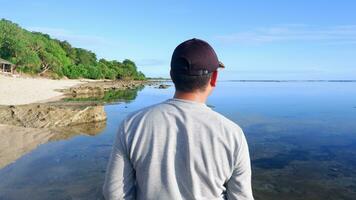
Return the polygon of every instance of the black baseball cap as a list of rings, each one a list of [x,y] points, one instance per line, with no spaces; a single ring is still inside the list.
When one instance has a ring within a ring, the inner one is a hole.
[[[215,71],[219,68],[224,68],[225,66],[219,61],[215,52],[213,48],[205,41],[199,39],[193,38],[182,43],[176,47],[173,53],[171,61],[171,69],[174,73],[178,73],[193,76],[198,76],[208,74]]]

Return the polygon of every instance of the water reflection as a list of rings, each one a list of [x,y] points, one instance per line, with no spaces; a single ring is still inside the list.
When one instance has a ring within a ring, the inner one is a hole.
[[[354,109],[356,98],[356,83],[221,83],[208,102],[211,108],[221,113],[241,125],[248,139],[251,154],[253,171],[253,184],[254,194],[257,200],[293,200],[354,199],[356,192],[356,109]],[[101,199],[101,189],[112,143],[119,123],[128,114],[140,108],[160,102],[172,96],[174,87],[163,90],[147,87],[138,94],[136,99],[128,103],[106,105],[107,120],[106,127],[98,134],[93,137],[69,135],[63,138],[52,137],[52,141],[43,145],[22,157],[15,162],[0,170],[0,199],[26,199],[30,194],[32,199]],[[79,130],[78,132],[91,132],[87,130]],[[50,137],[43,133],[42,138]]]
[[[69,139],[80,134],[94,136],[104,130],[106,126],[106,121],[102,122],[88,123],[70,126],[51,128],[32,128],[8,125],[0,125],[0,169],[15,161],[27,153],[35,149],[40,145],[50,142]],[[125,102],[129,102],[133,100],[137,97],[137,93],[142,90],[145,86],[141,86],[130,89],[124,90],[109,90],[103,94],[94,96],[84,95],[74,96],[60,101],[68,102],[87,102],[102,103]],[[54,102],[52,104],[61,103],[59,102]],[[75,106],[81,106],[79,104]]]
[[[81,94],[70,97],[64,98],[63,101],[70,102],[91,102],[104,103],[125,102],[129,102],[133,100],[137,97],[137,93],[143,89],[145,87],[142,85],[136,87],[131,89],[119,90],[114,89],[112,90],[106,91],[106,92],[93,95],[93,94],[88,95],[86,94]]]
[[[52,129],[46,128],[26,128],[17,126],[7,125],[0,125],[0,169],[3,168],[17,160],[19,158],[35,149],[40,145],[50,142],[62,140],[66,140],[70,139],[75,136],[82,134],[90,136],[94,136],[100,133],[104,130],[106,126],[106,121],[102,122],[83,124],[67,127],[53,128]]]
[[[302,127],[298,127],[293,124],[283,131],[285,134],[276,132],[271,134],[266,133],[265,137],[260,138],[264,130],[262,126],[246,130],[249,134],[249,139],[251,144],[251,148],[253,172],[253,181],[254,191],[256,199],[264,199],[268,200],[283,199],[313,199],[317,200],[328,199],[354,199],[356,192],[356,184],[355,180],[356,174],[356,138],[354,130],[356,128],[351,126],[348,133],[334,132],[332,128],[328,131],[320,126],[316,126],[301,122]]]
[[[111,133],[115,127],[105,121],[98,123],[89,123],[66,127],[46,128],[27,128],[9,125],[0,125],[0,199],[27,199],[30,194],[32,199],[72,199],[74,196],[77,199],[98,199],[102,198],[101,191],[101,183],[105,172],[105,168],[111,148],[111,139],[104,143],[96,138],[108,128]],[[85,95],[69,97],[57,102],[50,103],[53,104],[61,104],[64,100],[67,104],[71,102],[78,106],[94,103],[105,103],[130,102],[136,98],[139,91],[143,90],[143,86],[126,90],[112,90],[108,91],[103,94],[94,96],[85,96]]]
[[[2,168],[13,162],[28,152],[34,149],[41,144],[48,142],[52,135],[50,131],[45,129],[41,130],[42,129],[28,128],[22,128],[14,126],[9,126],[1,125],[0,128],[0,168]]]

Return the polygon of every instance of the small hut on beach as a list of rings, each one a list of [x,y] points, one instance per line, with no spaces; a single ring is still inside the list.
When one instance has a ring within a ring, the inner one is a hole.
[[[10,62],[0,58],[0,72],[2,72],[13,73],[14,71],[14,67],[15,65],[11,63]]]

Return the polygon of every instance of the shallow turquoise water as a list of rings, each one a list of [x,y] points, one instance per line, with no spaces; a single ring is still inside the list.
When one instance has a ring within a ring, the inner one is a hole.
[[[332,199],[356,199],[356,83],[320,82],[267,82],[220,82],[215,91],[208,101],[208,105],[237,123],[243,128],[249,143],[253,169],[253,186],[256,199],[276,200],[295,199],[305,200]],[[42,145],[0,170],[0,199],[100,199],[103,180],[112,142],[119,123],[127,114],[138,109],[163,101],[173,95],[174,88],[158,89],[149,86],[138,92],[137,99],[125,103],[106,105],[105,109],[108,116],[106,127],[103,131],[93,136],[75,135],[61,139],[57,139]]]

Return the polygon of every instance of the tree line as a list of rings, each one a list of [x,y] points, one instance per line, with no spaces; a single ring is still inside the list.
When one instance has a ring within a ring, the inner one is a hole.
[[[141,80],[145,79],[145,75],[142,72],[138,71],[134,62],[127,59],[122,62],[114,60],[110,61],[103,59],[98,60],[95,53],[85,49],[72,47],[67,41],[59,41],[61,40],[51,38],[48,34],[37,32],[31,32],[24,29],[18,25],[6,19],[0,19],[0,57],[9,61],[16,65],[16,71],[32,74],[49,74],[54,78],[60,78],[65,76],[72,79],[80,78],[99,79],[130,79]]]

